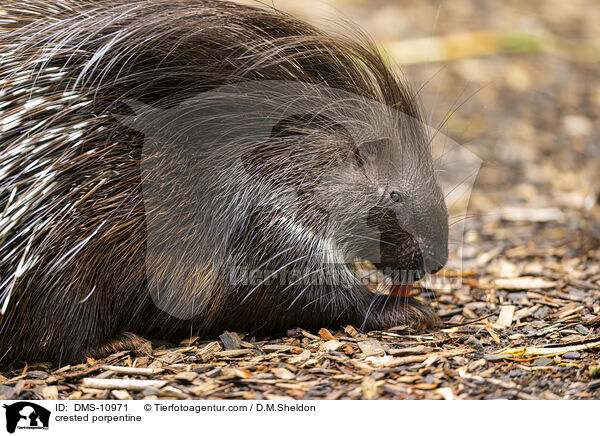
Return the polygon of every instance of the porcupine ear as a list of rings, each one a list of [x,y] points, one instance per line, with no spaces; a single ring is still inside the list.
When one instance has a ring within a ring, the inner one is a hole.
[[[318,131],[340,136],[353,144],[351,136],[343,125],[322,114],[309,114],[295,114],[282,119],[272,127],[269,140],[251,150],[242,156],[242,161],[245,169],[255,180],[279,186],[284,185],[304,191],[310,191],[312,182],[316,180],[322,167],[322,161],[318,155],[312,154],[300,144],[293,140]]]
[[[385,147],[389,146],[390,138],[386,137],[382,137],[374,140],[366,141],[359,144],[353,148],[353,156],[355,163],[359,168],[363,168],[367,162],[376,160],[378,156],[380,156]]]

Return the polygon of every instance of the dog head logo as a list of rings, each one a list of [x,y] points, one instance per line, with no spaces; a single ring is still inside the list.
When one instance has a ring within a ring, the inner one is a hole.
[[[9,433],[14,433],[17,428],[22,429],[48,429],[50,415],[50,411],[41,406],[31,402],[22,401],[8,405],[4,405],[6,417],[6,428]]]

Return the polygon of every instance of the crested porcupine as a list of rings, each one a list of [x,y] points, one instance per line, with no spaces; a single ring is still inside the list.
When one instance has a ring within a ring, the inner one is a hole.
[[[210,336],[225,331],[274,332],[297,326],[308,328],[352,324],[370,330],[405,324],[429,326],[436,324],[435,312],[406,293],[374,294],[361,280],[355,261],[368,262],[403,283],[419,279],[424,273],[437,271],[446,261],[448,225],[443,195],[436,182],[427,134],[421,123],[417,100],[369,41],[331,36],[279,11],[213,0],[29,0],[0,6],[0,359],[74,361],[127,346],[128,333],[177,341],[190,335]]]

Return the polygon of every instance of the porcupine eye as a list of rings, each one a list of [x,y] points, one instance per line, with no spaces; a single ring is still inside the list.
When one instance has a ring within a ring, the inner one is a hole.
[[[402,201],[402,197],[400,193],[396,191],[392,191],[390,194],[390,197],[393,202],[397,203]]]

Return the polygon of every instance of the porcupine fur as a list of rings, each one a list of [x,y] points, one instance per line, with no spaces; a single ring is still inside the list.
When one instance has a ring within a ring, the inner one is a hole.
[[[27,0],[0,6],[0,352],[2,361],[29,360],[76,361],[118,348],[118,340],[125,332],[176,340],[192,335],[210,336],[226,330],[273,332],[296,326],[310,328],[350,324],[373,330],[399,324],[434,325],[435,313],[412,298],[377,297],[352,280],[348,267],[332,262],[330,274],[344,278],[335,286],[291,286],[284,293],[280,284],[265,284],[256,289],[230,288],[215,266],[201,277],[189,278],[189,287],[203,287],[205,307],[192,319],[179,319],[159,309],[149,296],[146,261],[148,214],[144,208],[140,177],[140,158],[145,135],[117,120],[116,113],[131,115],[130,100],[168,110],[188,98],[224,86],[250,81],[275,80],[325,85],[381,102],[417,120],[421,118],[415,95],[389,68],[371,43],[330,36],[280,11],[211,0],[79,0]],[[320,215],[309,199],[301,199],[302,217],[293,234],[276,220],[268,207],[256,211],[242,224],[234,220],[235,205],[214,209],[221,222],[195,231],[213,237],[228,221],[237,225],[228,228],[228,259],[242,259],[254,267],[266,265],[274,270],[304,256],[298,264],[311,271],[322,266],[323,255],[316,252],[320,237],[335,245],[337,237],[318,232]],[[447,234],[446,208],[434,179],[425,134],[414,129],[405,136],[424,161],[412,183],[420,199],[419,217],[428,222],[423,240],[432,232]],[[443,246],[434,266],[425,269],[413,239],[398,239],[390,232],[392,241],[408,241],[406,247],[395,248],[396,263],[410,268],[436,270],[446,261]],[[316,131],[318,157],[333,155],[343,141],[330,127],[308,122],[305,127]],[[288,169],[273,150],[270,178],[275,180]],[[177,276],[176,264],[165,263],[165,277]],[[186,191],[173,191],[184,200]],[[254,193],[250,186],[240,197]],[[210,254],[212,245],[201,247]]]

